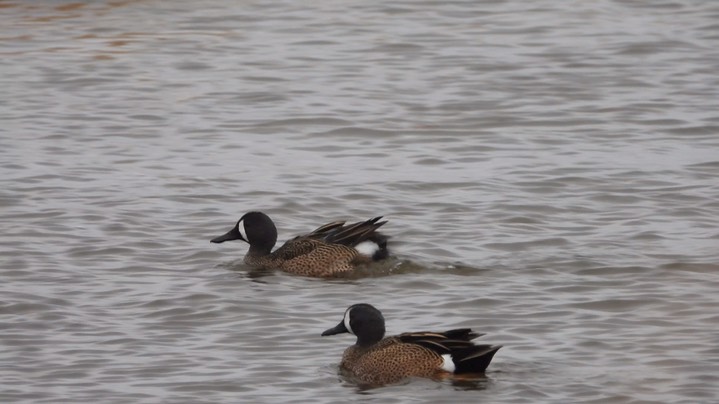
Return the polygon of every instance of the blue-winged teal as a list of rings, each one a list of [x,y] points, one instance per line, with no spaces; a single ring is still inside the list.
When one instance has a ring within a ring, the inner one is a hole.
[[[341,369],[348,372],[361,382],[376,385],[395,383],[405,378],[414,376],[435,378],[450,374],[483,373],[501,346],[477,345],[470,341],[482,335],[475,333],[469,328],[455,329],[443,332],[420,332],[406,333],[384,338],[385,330],[385,323],[381,312],[371,305],[362,303],[350,306],[346,311],[342,321],[336,326],[323,332],[322,336],[333,335],[346,332],[357,336],[356,344],[345,349],[340,365]]]
[[[307,235],[301,235],[289,240],[273,252],[272,249],[277,241],[277,230],[272,220],[263,212],[249,212],[242,216],[234,227],[228,233],[210,240],[215,243],[238,239],[247,242],[250,246],[243,260],[247,265],[260,268],[278,269],[294,274],[318,277],[326,277],[354,269],[358,265],[383,259],[388,256],[387,238],[376,230],[387,222],[380,220],[381,216],[369,220],[348,225],[341,221],[325,224]]]

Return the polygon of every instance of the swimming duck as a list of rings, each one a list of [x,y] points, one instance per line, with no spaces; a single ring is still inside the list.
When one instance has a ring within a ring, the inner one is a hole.
[[[244,262],[250,266],[259,268],[278,269],[295,274],[316,277],[327,277],[351,270],[362,264],[385,259],[388,255],[387,238],[376,230],[387,222],[379,220],[383,217],[378,217],[362,222],[346,225],[344,221],[337,221],[326,224],[308,234],[297,236],[289,240],[272,252],[277,240],[277,230],[271,218],[262,212],[255,211],[244,214],[232,229],[223,235],[212,239],[211,243],[220,243],[231,240],[241,240],[249,243],[249,249],[244,258]]]
[[[349,333],[357,337],[356,343],[345,350],[340,365],[341,369],[348,372],[360,382],[375,385],[395,383],[411,376],[435,378],[452,374],[483,373],[501,346],[485,345],[477,345],[470,341],[482,335],[467,328],[455,329],[442,332],[414,332],[385,337],[385,322],[381,312],[370,304],[362,303],[350,306],[345,312],[342,320],[338,325],[323,332],[322,336]]]

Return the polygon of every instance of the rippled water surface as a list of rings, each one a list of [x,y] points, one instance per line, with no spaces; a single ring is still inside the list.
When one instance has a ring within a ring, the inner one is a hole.
[[[638,402],[709,403],[719,399],[719,4],[712,1],[315,1],[106,1],[84,2],[0,0],[0,191],[1,333],[0,402],[210,402],[472,402],[503,403]],[[337,323],[348,304],[369,301],[384,312],[390,333],[468,326],[486,334],[481,341],[503,345],[483,379],[466,381],[411,380],[403,384],[364,391],[338,375],[337,364],[351,336],[320,337],[321,332]],[[209,239],[227,231],[245,211],[262,209],[275,219],[282,241],[332,220],[385,216],[395,258],[379,268],[344,279],[325,280],[249,270],[240,263],[247,246],[241,243],[209,244]]]

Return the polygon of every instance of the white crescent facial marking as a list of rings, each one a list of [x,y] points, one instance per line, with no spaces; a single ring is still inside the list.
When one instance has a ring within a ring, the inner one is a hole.
[[[348,309],[345,313],[343,321],[346,328],[348,330],[350,334],[355,335],[350,325],[350,313],[351,309]]]
[[[247,237],[246,232],[244,228],[244,220],[240,220],[238,223],[237,228],[240,234],[245,241],[249,241]]]
[[[455,364],[454,363],[450,354],[444,354],[442,355],[443,363],[441,367],[442,369],[448,372],[454,372],[456,368]]]
[[[372,257],[379,249],[379,245],[371,241],[363,241],[354,247],[359,253],[365,256]]]

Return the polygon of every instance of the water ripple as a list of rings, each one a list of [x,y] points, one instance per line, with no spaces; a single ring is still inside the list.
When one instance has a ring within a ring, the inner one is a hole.
[[[717,146],[717,6],[708,1],[587,2],[563,8],[555,2],[421,2],[314,4],[208,1],[199,8],[195,2],[0,3],[3,97],[0,101],[0,201],[2,282],[0,304],[2,359],[0,402],[231,402],[377,400],[384,402],[710,402],[719,396],[716,357],[719,200]],[[321,338],[321,331],[335,324],[349,304],[368,301],[384,311],[389,333],[470,326],[483,333],[482,342],[504,345],[484,378],[468,381],[413,380],[369,391],[338,374],[337,362],[352,337]],[[231,227],[243,212],[261,208],[276,220],[281,242],[330,221],[386,216],[393,259],[334,280],[310,279],[246,267],[241,260],[248,246],[241,242],[213,246],[208,240]]]

